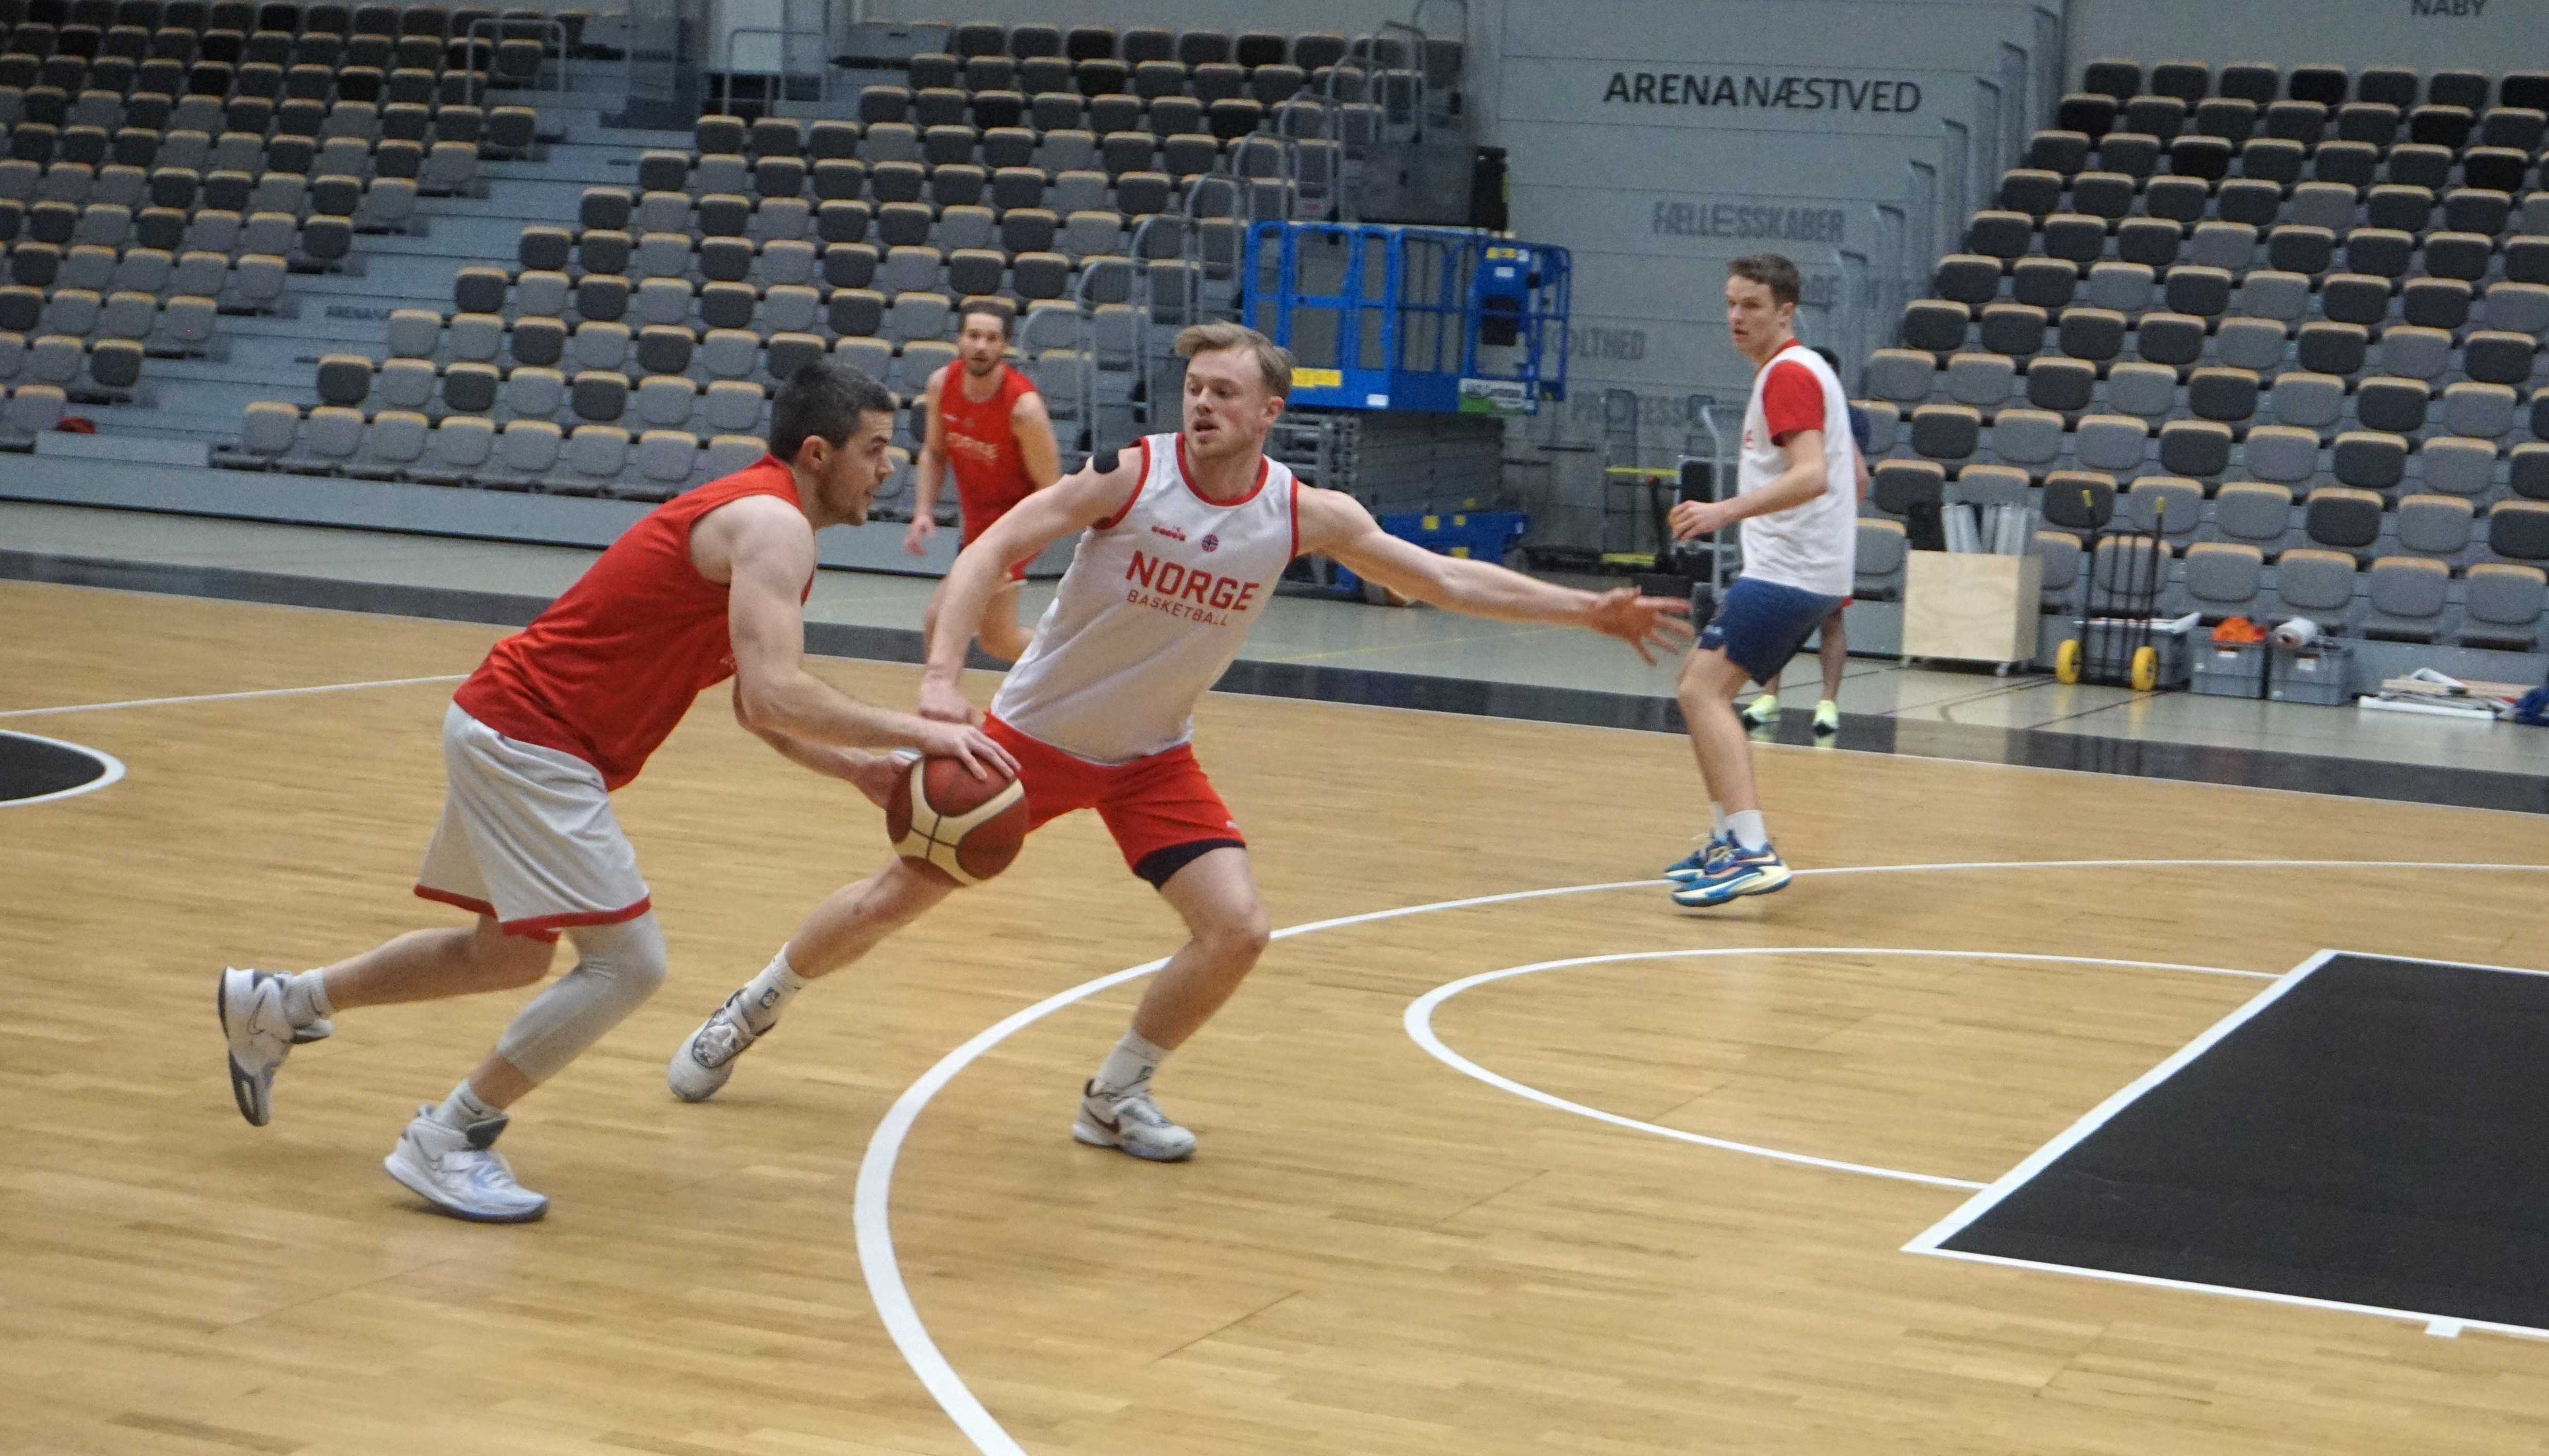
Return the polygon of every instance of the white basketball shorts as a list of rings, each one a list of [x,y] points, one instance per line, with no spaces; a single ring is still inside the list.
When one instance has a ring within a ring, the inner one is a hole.
[[[600,771],[571,755],[505,737],[454,705],[446,712],[442,738],[448,784],[442,816],[426,852],[415,893],[496,919],[506,933],[554,941],[562,929],[624,922],[649,912],[650,898],[631,847],[615,818]]]

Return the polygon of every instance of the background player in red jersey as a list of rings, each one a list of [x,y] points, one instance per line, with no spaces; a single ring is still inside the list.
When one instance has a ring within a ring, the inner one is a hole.
[[[944,476],[951,469],[956,479],[961,517],[961,544],[969,545],[1015,504],[1060,479],[1059,449],[1044,402],[1026,376],[1005,362],[1012,318],[1008,308],[995,300],[969,300],[960,315],[959,361],[933,372],[924,391],[926,434],[915,468],[914,519],[905,534],[904,549],[920,555],[937,530],[933,512]],[[1011,663],[1023,654],[1029,639],[1017,615],[1017,584],[1023,581],[1025,562],[1018,562],[1001,579],[978,632],[981,645],[989,654]],[[943,585],[924,611],[924,650],[934,631],[945,590]]]
[[[1263,449],[1291,386],[1290,357],[1253,328],[1217,322],[1185,328],[1176,346],[1185,358],[1181,431],[1145,438],[1030,499],[966,551],[947,580],[946,634],[932,648],[918,702],[924,715],[956,724],[980,719],[958,688],[965,633],[982,617],[1003,566],[1079,534],[1073,561],[1026,654],[1004,679],[985,728],[1017,759],[1031,827],[1085,808],[1098,812],[1132,871],[1156,888],[1189,935],[1149,985],[1126,1034],[1083,1086],[1073,1135],[1081,1141],[1163,1162],[1189,1156],[1196,1139],[1160,1111],[1151,1094],[1152,1072],[1217,1011],[1256,964],[1271,934],[1243,833],[1197,761],[1190,742],[1193,704],[1233,663],[1290,560],[1303,552],[1323,555],[1407,596],[1482,618],[1581,627],[1625,641],[1642,654],[1687,640],[1686,603],[1642,597],[1628,588],[1599,594],[1550,585],[1484,562],[1440,556],[1382,532],[1367,508],[1345,493],[1303,487]],[[711,1097],[806,983],[854,961],[953,890],[897,859],[814,908],[779,955],[677,1048],[666,1069],[671,1090],[688,1101]]]
[[[909,747],[1014,773],[1014,761],[981,731],[857,702],[804,673],[802,607],[816,566],[815,531],[862,521],[887,465],[895,402],[872,377],[828,360],[808,365],[781,388],[772,408],[771,453],[750,468],[687,494],[642,517],[525,630],[499,643],[456,694],[442,726],[448,796],[415,892],[477,913],[474,928],[415,931],[348,960],[296,975],[227,968],[216,992],[236,1100],[251,1125],[270,1121],[272,1080],[291,1046],[329,1036],[337,1011],[530,986],[546,976],[561,932],[577,942],[576,967],[523,1007],[486,1059],[436,1107],[421,1108],[387,1158],[386,1171],[443,1213],[477,1222],[526,1222],[543,1216],[548,1200],[519,1186],[493,1145],[512,1104],[583,1052],[663,982],[665,942],[608,794],[631,780],[704,689],[732,676],[737,720],[797,764],[851,782],[881,804],[897,774],[889,758],[858,749]]]

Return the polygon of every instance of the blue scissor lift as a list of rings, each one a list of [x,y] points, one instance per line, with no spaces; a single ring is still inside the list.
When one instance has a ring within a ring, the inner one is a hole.
[[[1352,444],[1377,433],[1378,416],[1388,414],[1395,438],[1426,437],[1424,417],[1535,415],[1544,403],[1565,400],[1571,259],[1566,249],[1466,229],[1374,224],[1269,221],[1249,229],[1242,272],[1242,318],[1291,351],[1295,365],[1283,457],[1314,484],[1347,491],[1373,506],[1385,530],[1449,554],[1498,560],[1530,529],[1527,514],[1465,508],[1497,491],[1494,466],[1453,488],[1438,480],[1387,481],[1364,474],[1365,452]],[[1441,420],[1429,430],[1447,440],[1476,436],[1478,423]],[[1321,584],[1352,594],[1365,590],[1341,571]]]

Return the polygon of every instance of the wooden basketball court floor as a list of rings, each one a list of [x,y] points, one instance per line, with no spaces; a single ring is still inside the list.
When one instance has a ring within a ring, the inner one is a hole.
[[[677,1040],[777,947],[807,904],[884,853],[878,813],[776,758],[706,701],[621,801],[675,955],[672,984],[581,1063],[522,1105],[505,1150],[555,1209],[544,1225],[489,1229],[429,1217],[377,1167],[408,1115],[477,1061],[519,996],[358,1012],[284,1068],[273,1127],[248,1129],[230,1105],[209,989],[223,963],[298,969],[449,916],[406,893],[441,791],[436,730],[448,681],[277,695],[277,689],[465,674],[501,628],[0,583],[0,727],[90,745],[130,768],[103,792],[0,810],[0,1452],[840,1456],[972,1451],[1119,1456],[1765,1452],[2513,1452],[2549,1448],[2549,1343],[2327,1310],[1911,1255],[1903,1244],[2265,986],[2276,975],[2327,946],[2505,965],[2541,964],[2542,821],[2521,815],[1800,749],[1758,755],[1773,827],[1792,863],[1824,871],[1714,916],[1676,913],[1645,876],[1683,851],[1701,800],[1683,744],[1658,735],[1216,694],[1199,713],[1199,748],[1251,835],[1280,939],[1238,1000],[1162,1073],[1163,1102],[1203,1138],[1192,1164],[1160,1168],[1071,1142],[1076,1085],[1118,1032],[1139,980],[1087,986],[1170,950],[1174,923],[1084,815],[1040,835],[1018,866],[808,993],[712,1105],[673,1103],[661,1067]],[[1410,1003],[1480,972],[1580,959],[1440,997],[1420,1020],[1447,1052],[1573,1110],[1466,1076],[1410,1036]],[[912,668],[826,661],[816,671],[855,693],[907,700]]]

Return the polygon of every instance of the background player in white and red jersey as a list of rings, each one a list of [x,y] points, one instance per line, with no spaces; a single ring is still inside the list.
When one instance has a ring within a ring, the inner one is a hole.
[[[1019,504],[958,558],[919,695],[922,715],[955,724],[978,717],[957,686],[966,643],[1006,566],[1082,531],[1073,561],[1028,650],[996,694],[985,730],[1019,760],[1031,826],[1085,807],[1098,811],[1132,870],[1153,885],[1183,921],[1189,936],[1148,987],[1127,1033],[1083,1088],[1074,1136],[1148,1159],[1174,1160],[1190,1154],[1194,1137],[1162,1115],[1149,1092],[1152,1071],[1233,994],[1268,943],[1269,924],[1239,827],[1193,757],[1191,708],[1233,661],[1294,555],[1317,552],[1407,596],[1485,618],[1582,626],[1628,642],[1642,654],[1687,636],[1678,601],[1562,589],[1478,561],[1441,557],[1383,533],[1366,508],[1345,494],[1301,487],[1262,450],[1290,387],[1289,357],[1254,330],[1223,322],[1186,328],[1176,345],[1186,360],[1181,432],[1149,437]],[[805,981],[849,964],[949,893],[949,884],[897,861],[817,905],[776,959],[676,1050],[667,1074],[675,1093],[693,1101],[712,1094]]]
[[[1665,870],[1675,904],[1701,908],[1784,887],[1791,872],[1771,846],[1756,795],[1745,728],[1732,703],[1746,677],[1770,687],[1809,634],[1841,607],[1852,589],[1855,555],[1857,451],[1850,432],[1848,403],[1834,371],[1793,335],[1801,280],[1791,260],[1765,253],[1732,261],[1724,292],[1731,340],[1756,369],[1741,442],[1737,496],[1720,501],[1683,501],[1670,512],[1676,538],[1685,540],[1742,523],[1744,566],[1684,664],[1677,695],[1711,800],[1713,830],[1700,849]]]
[[[919,556],[937,531],[934,509],[944,476],[953,471],[960,504],[960,544],[969,545],[1008,509],[1061,477],[1058,445],[1042,397],[1025,375],[1005,362],[1012,315],[1005,304],[990,298],[967,301],[960,316],[959,361],[932,372],[924,393],[925,435],[914,473],[914,516],[903,541],[906,552]],[[1026,562],[1018,562],[999,580],[979,631],[980,644],[992,656],[1013,663],[1024,651],[1029,640],[1017,617],[1017,585],[1023,581]],[[943,583],[923,613],[924,646],[933,637],[945,591]]]
[[[639,519],[523,631],[500,642],[456,693],[441,730],[449,789],[415,893],[476,913],[474,928],[414,931],[358,956],[298,975],[228,968],[216,994],[236,1102],[251,1125],[270,1121],[272,1080],[291,1046],[330,1035],[329,1016],[355,1008],[531,986],[547,975],[561,932],[577,943],[577,965],[522,1008],[485,1060],[436,1107],[421,1108],[384,1163],[389,1173],[443,1213],[478,1222],[523,1223],[545,1214],[547,1199],[520,1187],[492,1145],[509,1121],[505,1110],[585,1050],[660,986],[666,971],[664,939],[609,794],[631,780],[705,688],[733,676],[736,718],[793,762],[853,783],[881,804],[897,771],[889,759],[857,748],[909,747],[1013,771],[1013,760],[979,730],[859,703],[803,672],[802,603],[811,587],[817,529],[862,521],[887,465],[894,400],[875,380],[845,365],[818,360],[781,387],[772,409],[771,454],[745,470],[688,493]]]

